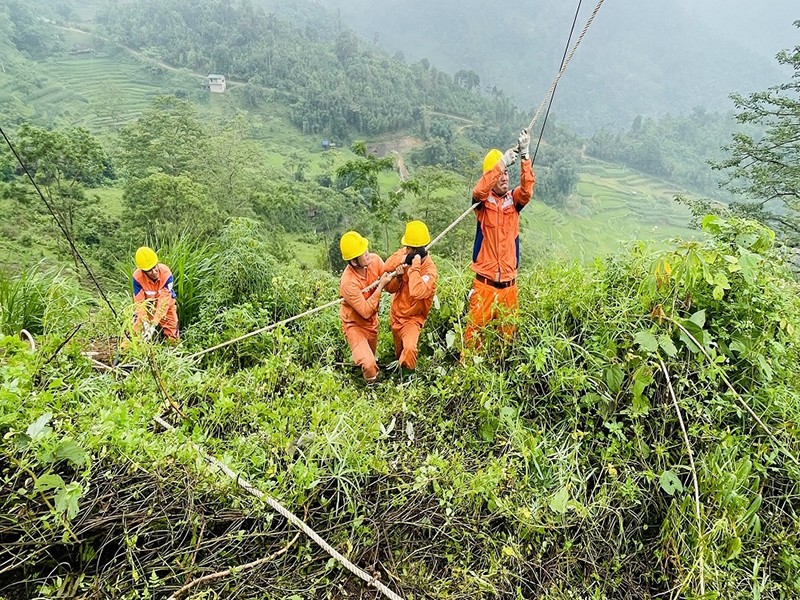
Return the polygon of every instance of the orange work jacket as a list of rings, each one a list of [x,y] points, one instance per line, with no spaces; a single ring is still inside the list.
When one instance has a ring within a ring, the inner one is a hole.
[[[423,325],[432,307],[438,276],[437,268],[431,256],[427,255],[423,261],[417,266],[412,265],[407,267],[402,277],[396,277],[387,285],[386,290],[395,294],[391,303],[390,316],[393,323],[400,321],[413,320]],[[401,264],[405,262],[408,251],[406,248],[401,248],[389,257],[384,265],[383,272],[388,273],[392,272]]]
[[[176,303],[176,294],[174,290],[174,280],[170,268],[160,262],[157,266],[158,270],[158,277],[156,281],[151,280],[141,269],[135,269],[132,278],[136,316],[142,320],[149,320],[155,323],[160,323],[167,313]]]
[[[493,281],[505,282],[516,278],[519,264],[519,213],[529,202],[533,194],[535,179],[530,160],[521,160],[521,170],[520,185],[501,197],[495,194],[492,190],[506,167],[501,159],[493,169],[483,174],[473,189],[473,202],[481,203],[476,209],[477,222],[471,270]]]
[[[371,261],[364,276],[350,265],[345,268],[340,281],[340,295],[344,300],[340,307],[340,316],[343,327],[355,326],[372,331],[378,331],[378,312],[381,294],[375,294],[375,287],[368,292],[362,293],[362,289],[380,279],[384,265],[383,260],[376,254],[370,253]]]

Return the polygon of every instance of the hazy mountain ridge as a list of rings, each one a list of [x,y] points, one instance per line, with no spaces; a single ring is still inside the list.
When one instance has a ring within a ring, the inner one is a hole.
[[[756,26],[743,15],[753,15],[753,8],[737,18],[740,3],[715,2],[694,10],[685,2],[675,7],[651,3],[644,10],[639,2],[616,2],[603,5],[559,87],[554,113],[586,133],[605,125],[625,128],[636,115],[654,116],[676,112],[685,113],[699,105],[715,111],[733,109],[728,97],[731,92],[750,92],[779,82],[782,73],[772,58],[790,39],[793,7],[787,2],[774,3],[771,9],[786,18],[773,17],[749,39],[746,34]],[[398,3],[367,0],[319,0],[323,6],[340,11],[341,18],[367,38],[376,39],[390,51],[402,51],[410,60],[425,58],[447,70],[472,69],[478,73],[485,88],[497,87],[514,97],[523,110],[539,104],[557,73],[576,7],[552,0],[544,0],[533,5],[494,9],[488,20],[483,2],[446,0],[433,4],[414,0]],[[715,30],[708,25],[714,11],[727,16],[726,27]],[[785,35],[771,38],[767,33],[774,22],[786,20]],[[588,17],[592,6],[584,5],[578,20],[574,40]],[[770,40],[775,44],[772,50],[764,46]],[[730,23],[742,28],[738,35]]]

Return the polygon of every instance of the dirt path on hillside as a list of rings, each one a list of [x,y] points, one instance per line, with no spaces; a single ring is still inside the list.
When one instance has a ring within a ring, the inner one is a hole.
[[[192,71],[184,67],[180,68],[173,66],[120,43],[100,35],[96,33],[72,27],[60,25],[46,19],[44,20],[57,29],[73,32],[96,38],[114,46],[122,49],[136,58],[142,61],[156,65],[166,70],[179,74],[187,74],[192,75],[204,80],[207,78],[207,74]],[[225,78],[228,89],[238,86],[245,85],[254,85],[263,89],[268,90],[269,88],[250,83],[243,81]]]
[[[413,136],[401,136],[393,138],[384,139],[372,142],[367,145],[367,149],[368,153],[379,158],[392,154],[395,159],[395,168],[401,180],[406,181],[410,175],[403,158],[403,154],[409,151],[423,146],[424,142],[420,138]]]

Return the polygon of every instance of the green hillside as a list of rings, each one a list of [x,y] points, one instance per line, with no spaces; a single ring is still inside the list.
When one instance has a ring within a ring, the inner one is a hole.
[[[772,229],[732,214],[695,216],[672,198],[699,196],[691,187],[596,157],[602,138],[586,140],[560,125],[548,124],[536,163],[537,194],[521,215],[520,311],[484,328],[477,348],[464,342],[475,222],[470,215],[429,250],[438,268],[436,296],[419,340],[419,361],[413,373],[397,368],[387,297],[382,299],[376,358],[382,372],[375,386],[365,384],[343,334],[338,309],[342,233],[355,228],[383,258],[398,248],[406,221],[424,218],[435,236],[466,210],[487,148],[513,146],[525,118],[501,92],[488,95],[436,68],[388,57],[332,19],[314,30],[239,1],[46,3],[37,14],[19,0],[0,5],[1,125],[25,166],[4,146],[0,154],[0,598],[338,599],[342,598],[610,600],[620,598],[799,598],[800,474],[800,286]],[[181,341],[147,338],[135,329],[131,285],[135,250],[150,245],[173,274]],[[677,133],[687,122],[667,119],[609,139],[605,151],[632,154],[667,130]],[[685,172],[676,135],[656,166]],[[201,85],[217,69],[229,77],[225,94],[212,94]],[[708,181],[698,172],[674,181]]]

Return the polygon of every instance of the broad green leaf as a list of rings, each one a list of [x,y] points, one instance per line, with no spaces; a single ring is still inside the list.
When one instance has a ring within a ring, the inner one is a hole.
[[[703,328],[706,319],[705,310],[701,310],[694,313],[689,319],[692,322],[696,324],[699,328]]]
[[[741,233],[736,236],[736,243],[741,246],[748,249],[754,246],[759,238],[758,234],[754,232],[749,232],[745,233]]]
[[[505,406],[501,408],[500,413],[501,417],[506,420],[512,420],[516,418],[517,411],[514,407],[510,406]]]
[[[662,488],[665,492],[671,496],[678,492],[683,491],[683,486],[677,475],[672,470],[667,470],[662,473],[659,481]]]
[[[638,331],[634,337],[634,342],[638,344],[641,348],[647,352],[654,353],[658,351],[658,342],[654,334],[648,331]]]
[[[757,354],[756,358],[761,371],[767,381],[771,381],[773,376],[773,371],[771,367],[768,363],[765,357],[761,354]]]
[[[58,512],[65,513],[68,519],[74,518],[78,512],[78,502],[82,494],[82,489],[79,483],[73,482],[60,489],[55,497],[55,507]]]
[[[37,478],[34,489],[41,492],[62,487],[65,485],[63,480],[59,475],[50,473]]]
[[[734,558],[739,555],[742,549],[742,544],[741,540],[738,536],[734,536],[730,541],[727,548],[726,557],[728,561]]]
[[[42,415],[33,423],[27,428],[27,434],[31,439],[35,440],[47,435],[52,432],[51,428],[47,426],[53,415],[49,412]]]
[[[684,319],[680,321],[684,328],[698,341],[696,342],[705,347],[706,342],[704,330],[693,321]],[[695,342],[682,330],[679,330],[679,337],[692,353],[698,353],[700,350]]]
[[[739,264],[741,268],[740,271],[747,283],[754,284],[756,281],[760,264],[760,256],[747,250],[740,248],[740,253]]]
[[[719,271],[715,276],[714,282],[717,286],[721,287],[726,290],[730,288],[730,284],[728,279],[724,272]]]
[[[725,292],[723,288],[718,285],[713,288],[712,292],[712,296],[715,300],[719,301],[723,299]]]
[[[84,465],[88,460],[88,455],[79,445],[72,440],[63,440],[56,448],[54,452],[54,460],[66,460],[79,467]]]
[[[670,358],[674,358],[678,353],[677,349],[672,340],[668,335],[661,334],[658,339],[659,345]]]
[[[743,354],[747,351],[747,347],[742,341],[738,340],[732,340],[729,346],[730,350],[739,354]]]
[[[702,219],[701,226],[702,229],[710,233],[720,233],[721,229],[721,224],[723,221],[720,217],[716,215],[708,214]]]
[[[624,376],[623,372],[618,365],[613,365],[606,368],[604,374],[605,380],[609,388],[612,393],[618,393],[621,389]]]
[[[640,366],[634,374],[633,378],[634,382],[633,389],[633,393],[632,412],[633,416],[639,416],[646,415],[651,407],[649,399],[643,395],[644,390],[653,382],[653,378],[649,369],[645,366]]]
[[[549,504],[550,509],[557,514],[563,514],[566,512],[569,499],[569,492],[567,486],[565,486],[553,495]]]

